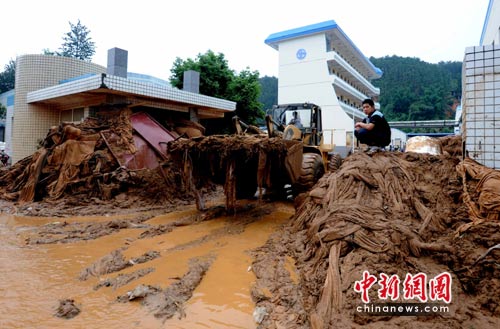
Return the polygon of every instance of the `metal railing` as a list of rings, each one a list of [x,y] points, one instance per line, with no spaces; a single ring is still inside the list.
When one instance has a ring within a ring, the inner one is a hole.
[[[438,128],[453,127],[459,124],[454,120],[427,120],[425,121],[393,121],[389,122],[390,128]]]

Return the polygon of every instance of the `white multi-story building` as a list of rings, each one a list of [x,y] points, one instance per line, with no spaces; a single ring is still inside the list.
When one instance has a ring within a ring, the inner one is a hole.
[[[364,113],[360,110],[362,101],[367,98],[373,99],[376,103],[376,107],[380,108],[377,102],[380,90],[372,85],[370,81],[382,77],[382,71],[370,62],[343,31],[334,20],[328,21],[271,34],[264,42],[279,52],[278,104],[309,102],[321,106],[323,113],[323,123],[325,143],[330,144],[335,144],[337,150],[352,147],[354,124],[354,120],[364,118]]]

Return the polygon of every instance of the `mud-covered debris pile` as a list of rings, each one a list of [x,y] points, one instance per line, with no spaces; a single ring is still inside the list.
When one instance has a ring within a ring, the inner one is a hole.
[[[214,255],[207,255],[189,259],[188,271],[176,282],[163,289],[154,286],[144,285],[139,285],[125,295],[116,297],[118,302],[127,302],[135,300],[142,300],[142,304],[152,311],[155,317],[160,318],[165,320],[171,318],[176,314],[181,318],[185,317],[184,305],[192,296],[195,289],[201,282],[206,273],[210,267],[214,259]]]
[[[444,154],[447,154],[453,156],[457,156],[461,157],[462,156],[463,150],[462,139],[460,135],[448,135],[450,136],[445,136],[437,139],[439,142],[442,148]]]
[[[183,190],[181,173],[165,161],[153,169],[138,169],[132,170],[120,164],[117,154],[134,155],[137,151],[133,136],[133,128],[130,120],[131,110],[126,108],[106,108],[99,111],[99,118],[87,118],[80,124],[63,123],[50,129],[41,146],[37,151],[8,168],[0,170],[0,199],[23,203],[38,201],[55,201],[64,198],[66,203],[71,203],[75,205],[103,201],[117,200],[117,207],[127,207],[136,201],[145,204],[156,204],[170,201],[175,198],[193,198],[188,192]]]
[[[262,187],[273,188],[286,173],[284,160],[288,152],[287,141],[280,138],[270,138],[265,135],[214,135],[210,136],[188,139],[180,139],[168,144],[169,152],[176,163],[183,164],[186,184],[196,190],[203,186],[212,183],[223,185],[226,196],[226,205],[228,209],[234,208],[235,200],[252,196],[256,193],[257,189]],[[200,204],[198,208],[204,208]]]
[[[308,195],[284,231],[274,235],[265,246],[257,250],[253,268],[258,279],[252,293],[258,307],[264,307],[268,314],[261,324],[261,328],[288,327],[301,328],[414,327],[431,328],[438,327],[461,328],[469,326],[487,328],[497,327],[500,317],[500,301],[498,297],[500,286],[500,252],[493,248],[500,244],[500,174],[469,159],[461,163],[457,157],[411,153],[380,152],[372,156],[357,152],[346,159],[338,172],[325,175]],[[364,305],[361,293],[354,289],[355,283],[362,281],[364,272],[381,281],[383,275],[399,277],[399,294],[389,296],[387,300],[379,298],[380,281],[367,290],[370,303],[419,303],[417,296],[404,295],[404,281],[407,275],[425,274],[428,281],[444,273],[450,273],[452,278],[451,303],[447,304],[442,300],[427,300],[449,306],[448,312],[426,316],[411,317],[370,315],[359,311]]]

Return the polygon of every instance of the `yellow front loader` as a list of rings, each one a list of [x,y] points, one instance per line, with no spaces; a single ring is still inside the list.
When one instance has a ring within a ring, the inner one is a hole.
[[[308,190],[329,170],[336,170],[341,164],[341,157],[333,152],[334,145],[324,144],[321,117],[321,107],[308,103],[276,105],[266,115],[267,132],[245,123],[237,117],[233,118],[236,135],[219,135],[205,136],[187,139],[181,138],[168,144],[168,150],[175,163],[182,165],[186,184],[199,193],[208,182],[223,185],[226,198],[226,209],[234,209],[238,199],[260,197],[292,198]],[[292,125],[291,120],[295,114],[302,122],[295,121]],[[201,199],[197,204],[202,205]]]

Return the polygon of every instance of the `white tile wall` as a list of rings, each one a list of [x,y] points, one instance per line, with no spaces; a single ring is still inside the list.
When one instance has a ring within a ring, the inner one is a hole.
[[[464,138],[469,156],[488,167],[500,169],[500,145],[500,125],[500,46],[489,46],[467,47],[465,52],[463,74],[463,129]]]

